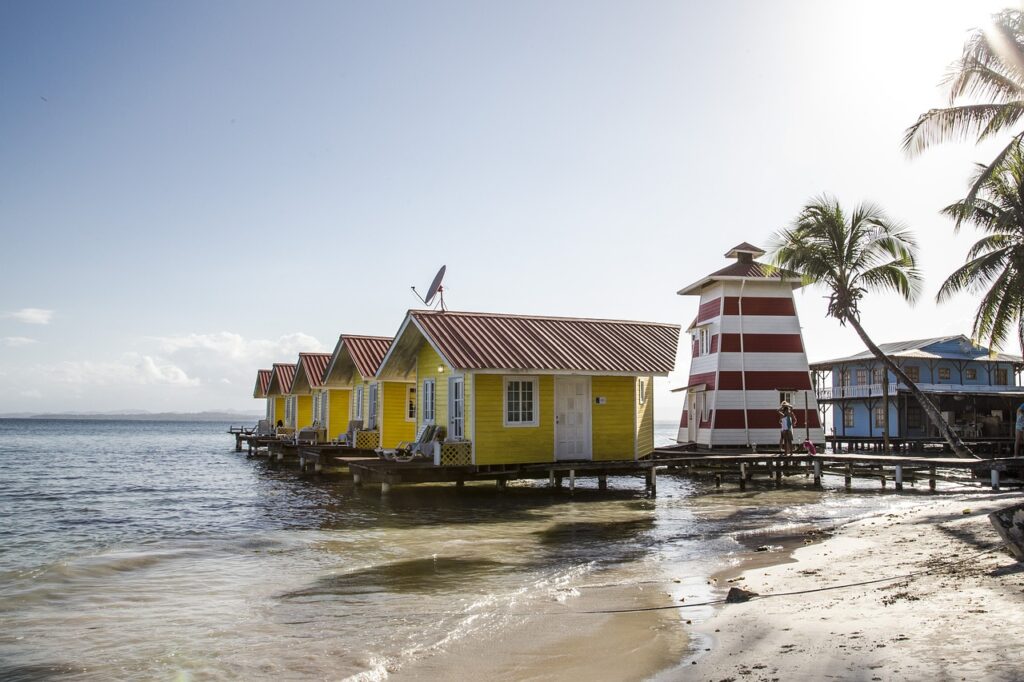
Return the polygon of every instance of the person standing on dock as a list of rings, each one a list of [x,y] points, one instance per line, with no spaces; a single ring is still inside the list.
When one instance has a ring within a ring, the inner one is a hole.
[[[780,445],[783,456],[791,456],[793,453],[793,431],[795,427],[795,414],[791,406],[787,401],[783,401],[779,409],[780,419]]]
[[[1015,435],[1014,450],[1014,457],[1019,457],[1022,455],[1021,451],[1024,444],[1024,403],[1021,403],[1018,407],[1016,413]]]

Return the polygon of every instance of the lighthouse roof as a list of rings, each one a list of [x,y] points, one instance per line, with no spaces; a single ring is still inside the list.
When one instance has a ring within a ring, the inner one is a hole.
[[[714,281],[732,281],[753,280],[786,282],[794,289],[803,286],[800,276],[796,273],[753,260],[753,258],[764,254],[764,251],[748,243],[744,242],[728,251],[724,256],[735,258],[735,262],[702,278],[694,283],[679,290],[678,295],[699,295],[704,286]]]
[[[765,251],[747,242],[743,242],[729,250],[724,256],[728,258],[737,258],[740,253],[747,253],[752,254],[754,258],[764,255]]]

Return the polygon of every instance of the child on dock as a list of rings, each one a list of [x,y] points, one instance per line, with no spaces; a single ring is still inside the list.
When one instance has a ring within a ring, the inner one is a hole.
[[[790,404],[786,401],[783,401],[779,409],[780,419],[780,445],[783,456],[791,456],[793,453],[793,430],[795,426],[795,415]]]

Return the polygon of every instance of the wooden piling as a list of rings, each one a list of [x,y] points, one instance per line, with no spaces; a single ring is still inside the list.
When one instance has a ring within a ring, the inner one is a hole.
[[[852,464],[848,463],[846,465],[844,481],[845,487],[848,490],[852,489]]]
[[[1000,490],[999,473],[999,469],[991,469],[991,488],[994,492]]]
[[[574,493],[575,489],[575,470],[570,468],[569,473],[569,486],[570,494]]]
[[[775,462],[775,487],[777,488],[781,487],[782,481],[783,469],[781,460],[780,461]]]
[[[653,464],[648,470],[647,477],[647,487],[651,496],[655,496],[657,488],[657,477],[656,468]]]
[[[929,466],[929,488],[933,493],[936,489],[936,466]]]
[[[716,474],[715,477],[715,488],[720,490],[722,482],[722,478],[721,474]]]
[[[607,475],[602,474],[598,476],[598,489],[601,491],[607,491]]]
[[[814,487],[821,487],[821,461],[817,460],[813,461],[814,481]]]
[[[898,492],[903,490],[903,469],[902,465],[897,464],[895,467],[895,488]]]
[[[741,491],[746,490],[747,472],[746,463],[740,463],[740,469],[739,486]]]

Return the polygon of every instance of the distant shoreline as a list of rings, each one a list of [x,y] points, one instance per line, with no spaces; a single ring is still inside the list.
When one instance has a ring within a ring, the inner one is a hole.
[[[187,413],[163,412],[161,413],[59,413],[37,414],[14,414],[0,415],[0,420],[71,421],[140,421],[163,422],[219,422],[254,423],[263,416],[256,414],[245,414],[225,412],[209,412]]]

